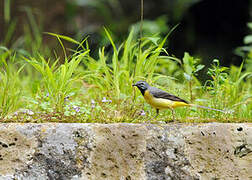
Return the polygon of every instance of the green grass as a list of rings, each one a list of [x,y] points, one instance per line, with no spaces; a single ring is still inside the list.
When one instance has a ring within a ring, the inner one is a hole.
[[[206,70],[209,80],[203,83],[198,80],[198,72],[205,68],[200,62],[200,59],[193,57],[186,52],[182,60],[170,55],[165,48],[165,44],[170,34],[161,40],[159,36],[143,37],[139,52],[139,42],[136,37],[133,27],[126,40],[121,44],[113,41],[111,34],[108,30],[104,29],[106,35],[111,44],[112,51],[107,50],[107,47],[101,47],[97,58],[91,56],[87,38],[80,42],[68,37],[51,33],[47,33],[58,39],[63,51],[63,58],[50,51],[48,47],[41,45],[42,37],[38,30],[33,32],[33,36],[37,36],[34,46],[32,48],[32,36],[26,35],[27,42],[23,41],[27,45],[31,42],[30,48],[24,49],[1,46],[0,51],[0,116],[1,122],[89,122],[108,123],[121,122],[138,123],[147,121],[156,122],[171,122],[171,110],[163,110],[157,118],[153,119],[155,115],[155,110],[146,104],[139,90],[133,88],[132,84],[139,80],[145,80],[151,84],[196,104],[229,111],[230,113],[224,113],[194,108],[176,108],[176,119],[180,122],[252,122],[252,76],[249,57],[240,67],[232,66],[228,68],[220,66],[219,60],[213,60],[212,65]],[[79,51],[65,49],[62,41],[67,41],[78,46]]]

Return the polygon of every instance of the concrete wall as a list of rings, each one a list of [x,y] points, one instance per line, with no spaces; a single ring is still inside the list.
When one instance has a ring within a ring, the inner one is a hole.
[[[61,179],[65,180],[72,179],[85,179],[97,180],[102,179],[117,180],[141,180],[148,179],[152,180],[185,179],[242,179],[240,180],[252,179],[252,124],[230,124],[211,123],[207,124],[172,124],[162,125],[140,124],[0,124],[0,179],[8,180],[13,179],[42,179]]]

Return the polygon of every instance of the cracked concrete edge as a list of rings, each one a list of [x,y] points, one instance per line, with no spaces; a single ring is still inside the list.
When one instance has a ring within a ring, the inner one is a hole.
[[[70,124],[48,123],[46,124],[0,124],[0,179],[102,179],[124,179],[128,180],[137,179],[209,179],[214,178],[227,179],[252,179],[252,123],[232,123],[228,124],[218,123],[196,124],[171,124],[163,125],[141,124]]]

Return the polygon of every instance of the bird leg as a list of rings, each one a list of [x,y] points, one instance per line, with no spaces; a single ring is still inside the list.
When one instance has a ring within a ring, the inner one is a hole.
[[[172,113],[173,121],[175,121],[175,112],[173,108],[171,108]]]
[[[153,118],[156,118],[159,114],[159,109],[156,109],[156,116]]]

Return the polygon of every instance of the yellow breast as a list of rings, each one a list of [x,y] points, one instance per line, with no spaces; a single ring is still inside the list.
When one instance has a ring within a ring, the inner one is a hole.
[[[174,101],[166,99],[160,98],[155,98],[147,89],[144,94],[144,97],[147,103],[151,105],[153,107],[157,109],[161,109],[174,108],[182,106],[188,106],[188,104],[184,102]]]

